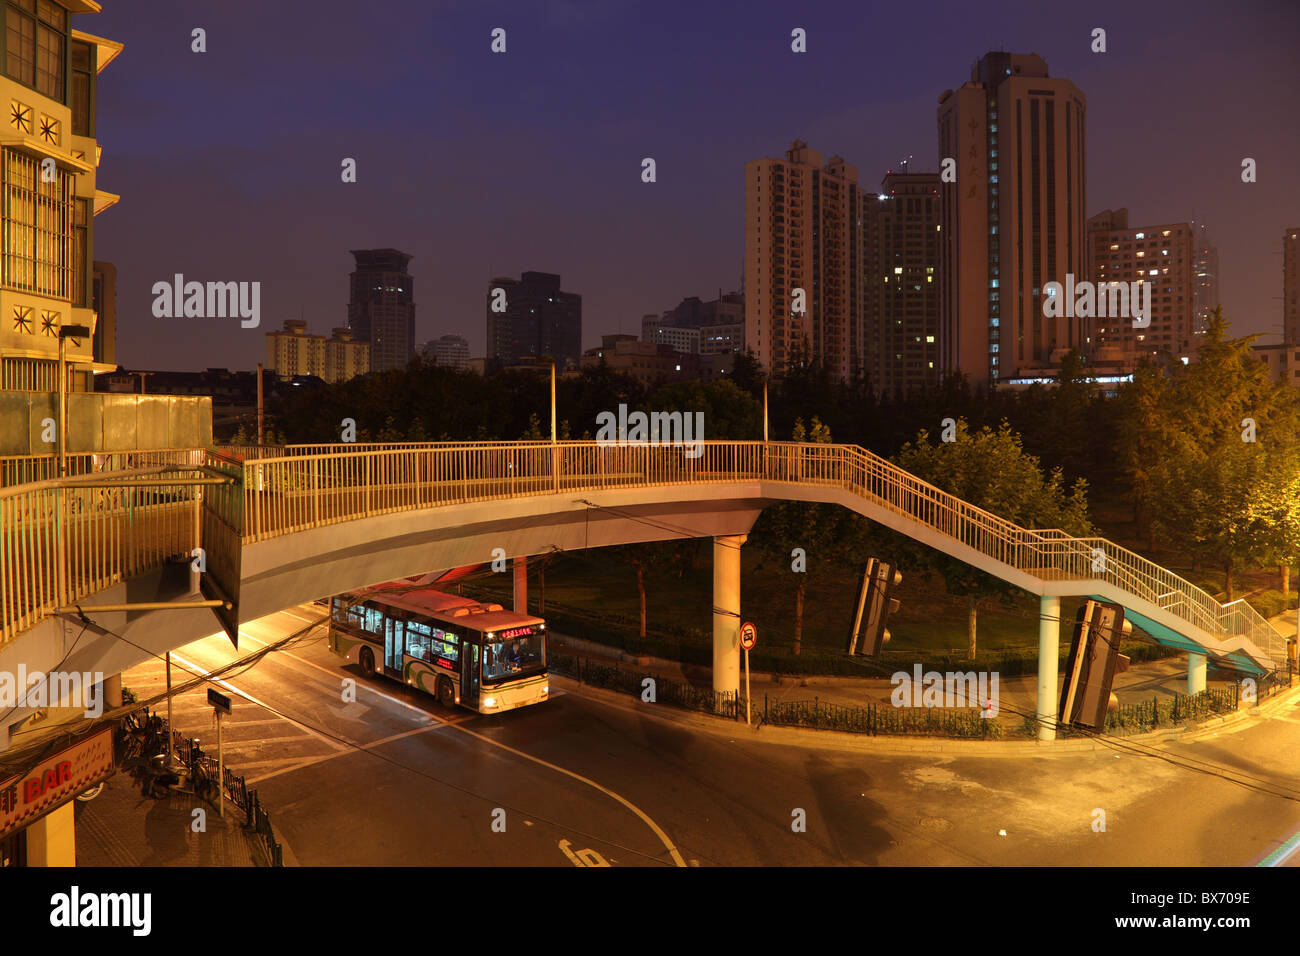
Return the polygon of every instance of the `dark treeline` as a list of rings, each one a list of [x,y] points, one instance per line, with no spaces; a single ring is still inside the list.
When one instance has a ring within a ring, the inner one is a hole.
[[[1092,487],[1111,488],[1119,476],[1115,451],[1123,401],[1095,396],[1085,383],[1069,375],[1060,387],[1033,386],[1021,392],[973,390],[957,376],[934,387],[907,395],[876,395],[868,382],[839,383],[818,367],[802,367],[769,386],[769,432],[773,440],[789,440],[797,420],[820,419],[838,442],[857,444],[890,458],[923,428],[937,435],[945,419],[965,419],[973,431],[1007,421],[1048,469],[1060,467],[1068,478],[1085,477]],[[357,441],[475,441],[549,438],[549,380],[546,372],[505,372],[481,376],[416,361],[406,370],[369,374],[338,385],[282,391],[268,402],[268,416],[277,438],[294,444],[339,442],[345,418],[355,420]],[[739,355],[732,378],[714,383],[684,382],[648,386],[602,365],[557,382],[558,433],[561,438],[595,438],[599,413],[616,412],[621,402],[633,410],[705,412],[705,439],[761,440],[763,376],[753,358]]]

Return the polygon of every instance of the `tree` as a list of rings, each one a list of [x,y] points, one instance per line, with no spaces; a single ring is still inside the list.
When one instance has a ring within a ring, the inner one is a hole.
[[[1150,369],[1137,376],[1125,399],[1135,413],[1126,425],[1122,446],[1135,494],[1149,518],[1151,532],[1193,559],[1223,568],[1228,602],[1234,599],[1236,570],[1276,563],[1300,547],[1297,531],[1296,462],[1300,455],[1300,400],[1292,387],[1272,382],[1266,366],[1250,351],[1254,335],[1232,340],[1220,308],[1210,320],[1194,362],[1173,368],[1167,376]]]
[[[833,555],[843,561],[843,548],[836,547],[845,529],[849,515],[840,506],[799,502],[783,502],[766,509],[756,523],[750,537],[764,557],[783,565],[788,564],[795,577],[795,607],[792,652],[797,656],[801,651],[804,605],[811,566],[816,566],[820,562],[830,563]],[[792,434],[792,441],[830,444],[831,438],[830,429],[814,416],[806,427],[802,419],[797,419]]]
[[[1067,494],[1060,468],[1045,475],[1038,458],[1025,453],[1020,438],[1005,420],[996,431],[986,426],[972,433],[965,419],[958,419],[953,441],[932,443],[925,429],[895,457],[896,464],[919,478],[979,508],[1029,528],[1057,528],[1075,536],[1088,536],[1093,530],[1088,517],[1086,481],[1078,478]],[[946,554],[914,544],[903,545],[906,556],[926,577],[940,576],[950,594],[968,598],[968,657],[973,660],[976,652],[977,600],[996,596],[1008,601],[1017,591],[1014,587]]]

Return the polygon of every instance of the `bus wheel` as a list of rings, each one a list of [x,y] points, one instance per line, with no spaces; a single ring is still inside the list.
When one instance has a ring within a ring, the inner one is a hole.
[[[369,648],[363,647],[359,654],[359,661],[363,674],[367,677],[373,677],[375,673],[375,669],[373,653]]]
[[[453,707],[455,703],[455,694],[452,682],[447,677],[439,678],[438,685],[438,699],[443,706],[449,708]]]

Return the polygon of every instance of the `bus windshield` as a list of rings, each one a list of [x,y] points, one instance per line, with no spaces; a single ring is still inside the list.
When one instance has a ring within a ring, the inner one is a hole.
[[[519,677],[544,668],[544,633],[491,642],[484,642],[482,649],[483,656],[482,679],[485,684],[494,683]]]

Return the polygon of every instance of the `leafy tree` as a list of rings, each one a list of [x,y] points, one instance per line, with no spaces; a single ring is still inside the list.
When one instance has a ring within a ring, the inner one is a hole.
[[[791,568],[795,583],[795,606],[792,651],[797,656],[801,650],[804,607],[809,577],[813,568],[844,561],[846,557],[844,545],[847,531],[856,517],[837,505],[796,502],[784,502],[766,508],[756,524],[750,537],[764,558]],[[831,436],[829,428],[814,416],[807,425],[799,418],[792,431],[792,441],[830,444]]]
[[[1167,376],[1150,369],[1137,376],[1125,399],[1134,415],[1126,422],[1122,442],[1125,463],[1152,532],[1199,563],[1204,561],[1224,569],[1228,601],[1234,600],[1236,570],[1277,562],[1300,546],[1297,535],[1296,462],[1300,457],[1300,401],[1294,388],[1271,381],[1266,366],[1250,351],[1254,336],[1232,339],[1227,334],[1229,324],[1218,309],[1210,321],[1194,362],[1174,368]]]
[[[953,441],[931,443],[929,433],[923,429],[894,459],[901,468],[975,506],[1028,528],[1063,530],[1073,536],[1088,536],[1093,530],[1088,517],[1086,480],[1077,479],[1067,495],[1060,468],[1045,475],[1038,458],[1025,453],[1019,436],[1004,421],[995,432],[987,426],[973,433],[964,419],[958,419]],[[1017,592],[1014,587],[944,553],[908,541],[903,547],[906,558],[927,577],[940,576],[950,594],[968,598],[968,656],[975,659],[978,599],[996,597],[1008,601]]]

